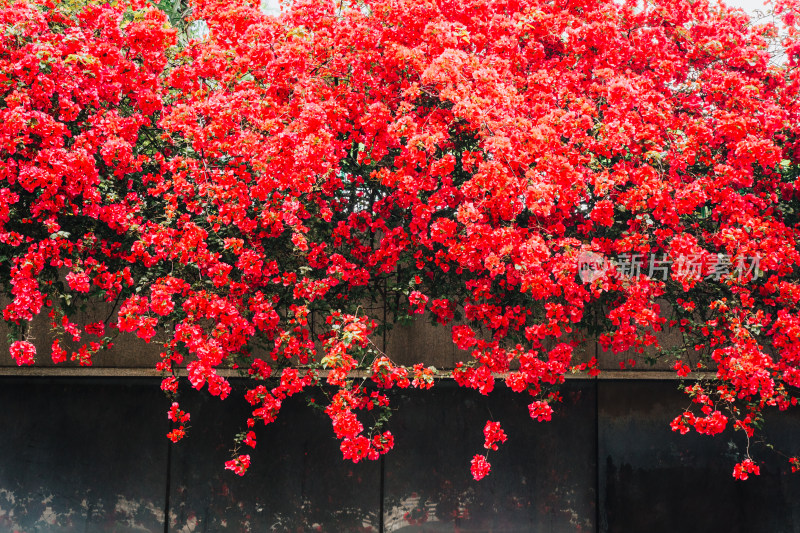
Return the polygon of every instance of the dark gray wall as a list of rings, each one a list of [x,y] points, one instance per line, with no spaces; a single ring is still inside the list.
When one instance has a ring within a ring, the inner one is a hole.
[[[427,392],[403,391],[393,392],[395,448],[381,462],[344,463],[326,416],[297,401],[288,401],[276,424],[257,427],[258,442],[250,472],[243,479],[223,469],[236,433],[242,430],[248,407],[241,399],[220,400],[189,390],[182,392],[182,404],[192,411],[190,437],[173,446],[166,439],[168,402],[153,378],[0,378],[0,532],[308,532],[581,532],[800,532],[800,476],[785,473],[786,460],[760,446],[751,449],[764,459],[761,476],[745,482],[734,481],[730,472],[745,446],[741,433],[711,437],[672,434],[668,424],[688,403],[673,381],[569,381],[552,423],[537,423],[528,417],[526,398],[500,388],[488,397],[444,383]],[[476,483],[469,474],[469,459],[484,449],[481,429],[488,418],[501,421],[510,440],[489,456],[492,474]],[[800,452],[800,416],[795,412],[768,418],[765,429],[770,441],[787,451]]]

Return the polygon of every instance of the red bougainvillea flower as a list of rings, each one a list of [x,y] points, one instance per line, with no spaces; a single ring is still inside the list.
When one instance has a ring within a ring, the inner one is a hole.
[[[231,470],[239,476],[243,476],[246,472],[250,465],[250,455],[239,455],[239,456],[225,463],[225,469]]]
[[[544,401],[535,401],[529,405],[529,411],[531,418],[532,418],[540,422],[545,421],[550,421],[552,417],[553,411],[552,407],[548,403]]]
[[[751,459],[748,458],[741,462],[735,465],[733,472],[733,477],[740,480],[748,480],[749,474],[758,475],[760,474],[760,467],[754,463]]]
[[[29,365],[33,365],[35,361],[36,349],[34,345],[26,341],[16,341],[11,344],[10,351],[11,355],[15,360],[19,366]]]
[[[471,461],[471,471],[472,475],[475,480],[480,480],[490,473],[491,466],[483,455],[475,455]]]
[[[398,362],[390,350],[393,324],[421,320],[447,326],[462,358],[451,371],[456,384],[490,394],[499,376],[516,393],[529,395],[531,418],[547,422],[567,371],[599,372],[598,359],[581,356],[587,342],[622,356],[629,369],[645,349],[684,377],[709,373],[714,384],[686,388],[693,405],[672,424],[677,431],[717,434],[730,424],[749,439],[766,409],[785,410],[797,404],[800,381],[800,85],[800,2],[776,0],[773,11],[787,31],[707,0],[599,1],[476,0],[471,2],[368,0],[356,3],[308,0],[287,3],[279,14],[265,14],[246,1],[193,0],[190,16],[181,21],[140,0],[101,3],[58,0],[21,0],[0,5],[0,257],[0,286],[9,300],[1,311],[11,333],[10,354],[19,365],[32,364],[35,354],[30,322],[45,312],[55,335],[47,342],[53,362],[85,365],[117,335],[130,334],[159,347],[163,391],[174,396],[181,381],[223,399],[232,394],[230,371],[249,378],[247,427],[276,420],[286,398],[300,393],[322,404],[345,458],[375,459],[392,447],[387,388],[431,386],[438,374],[423,361]],[[78,318],[80,308],[107,305],[108,320],[87,325]],[[662,350],[668,327],[684,339],[677,355]],[[179,416],[171,440],[185,432]],[[316,384],[331,389],[314,397]]]
[[[484,447],[491,450],[498,450],[498,444],[507,441],[507,436],[500,426],[500,422],[495,422],[487,421],[483,431],[485,438]]]

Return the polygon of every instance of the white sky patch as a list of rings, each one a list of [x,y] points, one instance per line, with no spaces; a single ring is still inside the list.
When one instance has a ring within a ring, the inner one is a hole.
[[[280,13],[280,9],[279,0],[261,0],[260,8],[262,12],[268,14],[273,15],[277,15]]]
[[[766,5],[764,0],[722,0],[726,5],[734,7],[739,7],[752,16],[757,16],[758,12],[762,14],[766,13],[770,10],[770,6]],[[273,14],[278,14],[280,11],[280,0],[261,0],[261,10],[266,13]]]
[[[756,15],[756,12],[766,13],[770,8],[764,4],[763,0],[724,0],[725,4],[732,7],[739,7],[752,16]]]

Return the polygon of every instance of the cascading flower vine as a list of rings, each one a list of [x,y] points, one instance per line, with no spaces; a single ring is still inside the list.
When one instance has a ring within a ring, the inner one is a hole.
[[[549,421],[566,373],[598,370],[597,361],[576,358],[576,347],[591,341],[617,353],[660,349],[660,331],[675,327],[686,341],[672,357],[678,376],[710,371],[716,379],[687,386],[693,405],[673,422],[673,430],[716,434],[731,426],[751,437],[766,409],[795,407],[800,383],[800,296],[797,200],[800,196],[800,81],[797,1],[779,0],[772,7],[785,26],[753,23],[741,12],[699,0],[626,1],[446,0],[297,0],[275,17],[244,1],[196,0],[187,20],[175,20],[143,0],[108,3],[13,0],[0,5],[0,280],[8,296],[2,315],[13,331],[9,354],[23,366],[49,347],[52,361],[86,364],[121,331],[161,345],[162,389],[173,395],[183,380],[222,399],[235,392],[222,369],[236,369],[253,381],[244,394],[253,411],[236,445],[256,446],[256,422],[273,422],[286,398],[325,384],[323,404],[346,459],[374,459],[393,447],[386,388],[431,386],[439,374],[424,361],[407,367],[396,363],[376,339],[396,322],[423,316],[451,329],[454,344],[471,354],[451,371],[456,383],[489,394],[500,375],[512,390],[531,396],[530,417]],[[86,302],[108,302],[109,321],[82,325],[75,317]],[[29,323],[48,312],[57,337],[40,346],[30,337]],[[202,21],[209,31],[196,39],[178,38],[176,27]],[[182,439],[189,415],[175,406],[170,440]],[[760,471],[748,454],[733,473],[741,479]],[[225,467],[243,475],[251,457],[237,453]],[[476,479],[490,471],[484,455],[471,463]],[[506,439],[499,425],[489,448]],[[769,54],[775,47],[784,54],[780,63]]]

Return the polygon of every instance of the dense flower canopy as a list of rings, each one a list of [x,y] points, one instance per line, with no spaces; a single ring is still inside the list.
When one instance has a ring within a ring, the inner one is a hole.
[[[176,20],[142,0],[79,3],[53,0],[2,1],[0,13],[0,277],[11,298],[2,315],[16,334],[9,351],[20,365],[33,363],[38,351],[27,334],[33,317],[48,312],[56,332],[50,354],[55,363],[72,359],[86,366],[117,330],[133,332],[146,341],[166,331],[162,354],[163,389],[176,393],[181,378],[224,399],[232,388],[219,369],[237,368],[254,379],[245,397],[254,408],[238,444],[256,446],[255,424],[275,420],[284,398],[327,383],[323,408],[348,460],[374,459],[392,448],[386,387],[431,387],[437,370],[424,365],[400,366],[373,341],[381,330],[418,313],[452,329],[453,343],[472,354],[451,372],[457,383],[489,393],[499,375],[513,391],[531,394],[530,417],[549,421],[559,385],[568,371],[596,372],[596,361],[574,359],[576,348],[594,339],[613,352],[659,347],[658,331],[679,327],[685,343],[664,352],[682,377],[702,370],[716,377],[686,387],[695,407],[675,418],[673,430],[717,434],[730,425],[752,437],[766,408],[795,406],[800,385],[800,295],[798,234],[800,139],[798,3],[784,0],[772,6],[784,30],[705,0],[612,1],[608,0],[297,0],[274,17],[243,1],[197,0],[188,19]],[[115,304],[110,323],[77,324],[73,319],[80,303],[94,298]],[[170,410],[174,442],[183,437],[189,416],[175,402]],[[487,452],[507,437],[496,421],[485,428]],[[243,474],[251,459],[239,449],[226,467]],[[741,479],[759,470],[748,456],[733,471]],[[490,472],[484,455],[472,460],[476,479]],[[187,23],[208,28],[191,39],[177,35]]]

